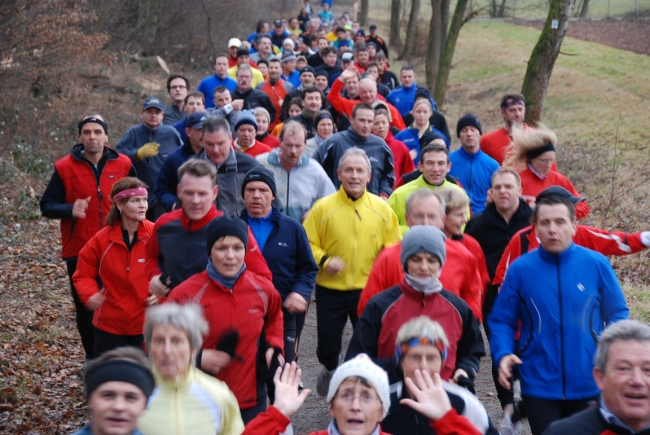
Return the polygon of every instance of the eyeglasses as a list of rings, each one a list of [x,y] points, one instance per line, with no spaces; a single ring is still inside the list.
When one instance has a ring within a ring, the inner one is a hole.
[[[353,402],[354,400],[358,398],[359,402],[364,405],[369,405],[375,403],[379,398],[374,396],[369,393],[363,393],[356,395],[351,392],[346,391],[341,394],[337,396],[337,399],[345,403],[349,404]]]

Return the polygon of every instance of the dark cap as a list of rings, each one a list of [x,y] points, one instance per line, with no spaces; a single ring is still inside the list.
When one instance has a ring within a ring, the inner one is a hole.
[[[150,97],[145,100],[141,110],[145,110],[149,108],[156,108],[162,111],[163,111],[163,104],[162,100],[156,97]]]
[[[555,185],[547,188],[537,195],[536,202],[543,198],[553,196],[559,197],[570,201],[572,204],[576,205],[581,202],[585,200],[584,198],[572,195],[568,190],[560,186]]]
[[[228,236],[233,236],[239,238],[243,243],[247,250],[248,244],[248,226],[245,221],[237,217],[232,217],[222,216],[212,221],[208,226],[207,230],[206,245],[208,256],[209,258],[214,244],[214,243],[221,238]]]
[[[324,69],[320,69],[320,67],[315,73],[315,77],[323,76],[329,79],[329,74]]]
[[[281,19],[276,19],[274,22],[274,27],[282,27],[283,24]]]
[[[458,122],[456,130],[457,132],[457,137],[459,137],[461,131],[464,127],[468,126],[472,126],[478,129],[480,134],[482,135],[482,127],[480,122],[478,118],[474,115],[468,113],[461,117]]]
[[[274,197],[276,196],[276,185],[274,175],[272,171],[265,167],[261,166],[257,166],[249,170],[246,174],[242,183],[241,194],[243,198],[244,196],[245,189],[248,183],[255,181],[259,181],[263,182],[267,184],[271,190]]]
[[[309,72],[313,74],[315,78],[316,74],[315,69],[312,67],[308,65],[309,66],[305,66],[300,72],[300,76],[301,75],[304,73]]]
[[[364,29],[360,29],[357,31],[355,36],[361,35],[365,37],[365,33]]]
[[[243,47],[239,47],[237,50],[237,57],[244,56],[250,56],[250,52],[248,48]]]
[[[210,116],[206,112],[198,111],[193,113],[187,118],[186,125],[187,128],[201,129],[204,121]]]
[[[373,24],[372,23],[369,27],[369,29],[370,31],[377,30],[377,25]]]
[[[444,137],[432,131],[427,131],[429,132],[424,133],[420,139],[419,138],[420,148],[422,149],[427,145],[437,139],[445,140]]]

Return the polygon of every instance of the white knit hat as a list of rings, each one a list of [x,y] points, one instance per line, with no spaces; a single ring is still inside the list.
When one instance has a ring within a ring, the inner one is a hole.
[[[328,403],[332,401],[340,386],[347,378],[356,376],[368,380],[376,391],[382,403],[383,414],[383,418],[387,416],[390,406],[390,397],[388,376],[382,368],[372,362],[369,356],[365,354],[359,354],[354,358],[346,362],[337,368],[330,381],[327,399]]]

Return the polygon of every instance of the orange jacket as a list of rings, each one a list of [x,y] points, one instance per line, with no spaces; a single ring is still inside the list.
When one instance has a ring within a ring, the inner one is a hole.
[[[80,251],[76,271],[73,277],[75,287],[83,303],[87,305],[91,297],[100,291],[97,282],[97,278],[101,279],[103,286],[101,290],[106,299],[94,312],[93,324],[102,331],[118,335],[137,335],[142,334],[144,321],[145,301],[149,296],[149,279],[146,269],[146,261],[145,247],[153,231],[154,224],[149,221],[143,221],[138,228],[137,240],[130,252],[122,238],[122,227],[120,222],[99,231]]]
[[[285,86],[285,80],[279,79],[275,84],[271,84],[270,78],[264,82],[263,86],[257,88],[268,95],[272,103],[276,110],[275,119],[271,120],[268,130],[271,132],[280,119],[281,109],[282,104],[288,93]]]
[[[327,98],[330,103],[335,110],[346,115],[350,118],[352,117],[352,112],[355,106],[360,103],[360,101],[347,99],[341,96],[341,91],[343,90],[344,84],[340,79],[335,79]],[[380,102],[389,109],[391,117],[390,125],[394,126],[400,130],[404,130],[406,126],[399,111],[392,105],[384,100],[386,99],[377,94],[377,98],[382,101]]]

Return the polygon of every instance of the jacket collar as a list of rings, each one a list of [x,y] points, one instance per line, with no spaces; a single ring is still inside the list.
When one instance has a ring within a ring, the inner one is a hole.
[[[74,146],[71,151],[72,157],[76,160],[89,162],[89,160],[85,158],[83,152],[84,148],[83,144],[79,143]],[[118,158],[119,156],[118,152],[107,146],[104,146],[103,154],[100,161],[104,159],[109,160],[113,160]]]
[[[570,258],[574,253],[577,249],[576,246],[572,241],[569,247],[564,251],[558,254],[553,254],[548,252],[540,245],[538,249],[540,257],[546,261],[554,263],[557,262],[562,262]]]
[[[123,231],[122,227],[121,222],[118,221],[111,226],[109,232],[109,238],[112,242],[119,243],[125,245],[123,238]],[[150,236],[151,232],[145,225],[145,221],[140,223],[138,227],[137,236],[138,241],[145,240]]]
[[[472,153],[474,154],[469,153],[461,146],[458,150],[458,154],[462,157],[467,160],[470,160],[479,156],[482,152],[483,151],[479,148],[477,153]]]
[[[276,148],[271,151],[268,156],[268,163],[272,165],[284,168],[280,160],[279,155],[279,149]],[[309,163],[309,158],[304,152],[296,166],[297,167],[304,166]]]
[[[212,204],[211,208],[205,216],[199,220],[194,221],[190,220],[186,213],[183,211],[181,214],[181,221],[183,228],[189,231],[195,231],[200,229],[209,224],[213,220],[218,217],[223,216],[222,212],[216,209],[216,205]]]
[[[337,193],[337,194],[340,200],[351,206],[355,207],[355,204],[359,204],[365,202],[368,197],[368,194],[366,189],[363,194],[358,198],[355,200],[351,199],[345,190],[344,189],[342,184]]]

